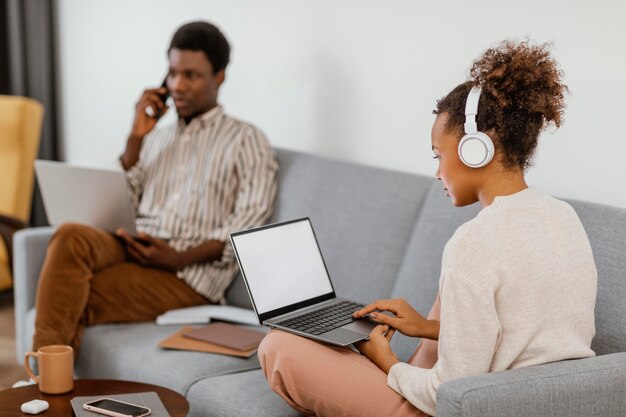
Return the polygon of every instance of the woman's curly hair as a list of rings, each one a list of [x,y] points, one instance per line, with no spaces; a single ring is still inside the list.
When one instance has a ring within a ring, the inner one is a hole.
[[[495,47],[488,49],[474,62],[470,71],[471,80],[459,85],[437,103],[435,114],[448,113],[447,131],[463,135],[465,118],[465,103],[472,86],[480,85],[482,89],[477,118],[478,130],[491,133],[496,148],[501,147],[504,166],[511,168],[520,167],[524,169],[530,165],[540,132],[551,123],[558,127],[562,124],[565,106],[564,94],[568,90],[561,80],[563,75],[558,64],[550,54],[550,44],[533,45],[528,41],[519,42],[505,41]]]

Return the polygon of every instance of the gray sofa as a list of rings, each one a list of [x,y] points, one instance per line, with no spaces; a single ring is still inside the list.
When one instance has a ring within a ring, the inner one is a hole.
[[[281,168],[279,192],[273,221],[309,216],[312,220],[338,295],[364,301],[377,298],[404,297],[422,313],[427,314],[436,294],[443,247],[458,226],[475,215],[480,207],[453,208],[444,194],[440,183],[432,178],[359,165],[278,149]],[[573,360],[466,378],[445,383],[439,388],[437,414],[442,417],[463,416],[626,416],[626,210],[571,200],[589,235],[599,274],[596,314],[597,334],[592,345],[599,357]],[[184,394],[191,404],[190,416],[298,416],[267,387],[256,357],[247,360],[210,354],[160,350],[156,344],[178,328],[144,323],[93,326],[87,329],[76,371],[79,377],[135,380],[162,385]],[[15,237],[15,299],[18,360],[23,361],[23,352],[30,347],[33,326],[35,291],[51,228],[21,230]],[[227,299],[233,305],[251,306],[240,278],[229,288]],[[396,334],[393,344],[400,357],[406,360],[418,342]]]

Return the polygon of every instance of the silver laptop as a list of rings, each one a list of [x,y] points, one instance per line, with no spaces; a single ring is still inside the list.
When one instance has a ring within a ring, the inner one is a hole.
[[[34,165],[48,219],[53,226],[68,222],[80,223],[99,228],[111,232],[119,228],[123,228],[133,236],[137,234],[134,213],[126,180],[124,173],[118,171],[78,167],[59,162],[36,160]]]
[[[364,305],[336,297],[333,286],[310,221],[308,217],[234,233],[229,236],[259,323],[264,325],[335,345],[346,346],[358,341],[367,339],[371,331],[377,325],[367,319],[355,319],[350,315]]]

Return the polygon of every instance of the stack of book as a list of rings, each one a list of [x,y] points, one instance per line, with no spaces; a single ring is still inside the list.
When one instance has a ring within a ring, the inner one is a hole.
[[[247,358],[253,355],[256,351],[261,341],[265,335],[265,329],[259,328],[256,330],[243,326],[221,322],[216,322],[200,327],[185,326],[159,344],[160,348],[199,351],[229,355]]]

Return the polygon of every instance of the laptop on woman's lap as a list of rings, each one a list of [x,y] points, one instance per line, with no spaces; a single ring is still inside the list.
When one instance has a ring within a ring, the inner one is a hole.
[[[353,319],[352,313],[361,308],[364,304],[336,297],[333,286],[309,218],[303,218],[233,233],[230,237],[242,275],[251,299],[259,323],[274,328],[335,345],[344,346],[366,339],[376,324],[366,319]]]

